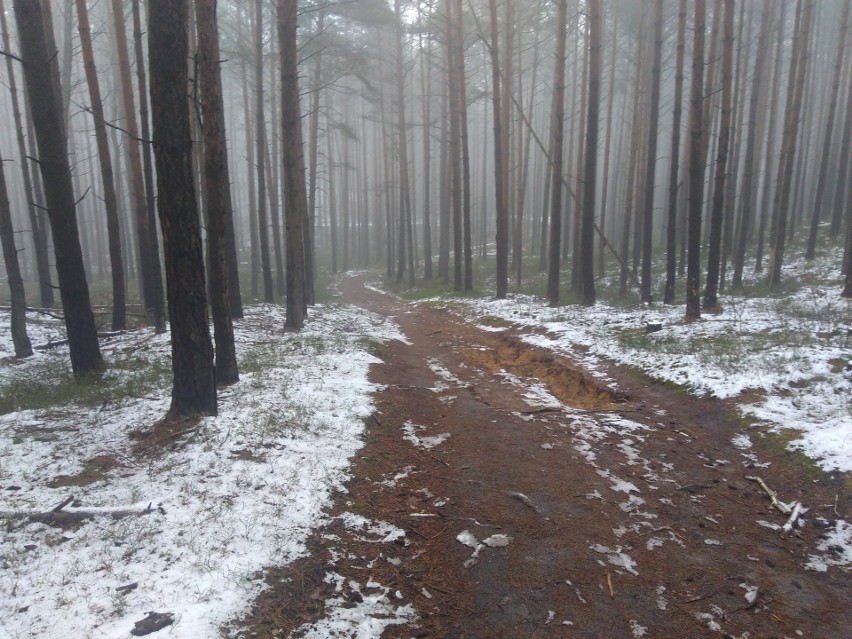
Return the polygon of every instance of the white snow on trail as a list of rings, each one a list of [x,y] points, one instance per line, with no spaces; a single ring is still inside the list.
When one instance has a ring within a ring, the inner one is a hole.
[[[528,343],[569,355],[603,378],[602,361],[609,360],[634,366],[657,378],[682,385],[698,395],[712,395],[722,398],[740,398],[740,410],[773,429],[793,429],[800,434],[789,445],[816,460],[825,471],[852,471],[852,365],[852,303],[839,297],[839,287],[806,285],[795,293],[775,298],[720,297],[721,314],[705,314],[700,322],[685,323],[683,306],[616,306],[601,302],[590,308],[574,305],[550,308],[545,300],[527,295],[513,295],[504,300],[487,299],[461,300],[468,316],[479,323],[495,317],[521,326],[546,330],[545,334],[529,334],[523,338]],[[662,330],[647,333],[647,324],[661,324]],[[745,448],[745,437],[737,442]]]
[[[170,389],[169,338],[146,329],[128,332],[101,343],[109,368],[106,387],[122,386],[120,397],[106,395],[85,405],[61,404],[0,414],[0,515],[6,528],[0,544],[0,637],[124,637],[149,610],[175,614],[167,636],[191,639],[220,636],[221,625],[239,618],[263,588],[263,568],[284,565],[303,555],[308,534],[323,521],[322,511],[347,478],[350,459],[362,445],[363,424],[373,410],[368,367],[379,360],[369,353],[369,340],[403,339],[395,325],[361,309],[326,306],[313,310],[303,332],[283,332],[284,311],[276,307],[249,307],[246,319],[235,322],[241,382],[220,391],[219,414],[190,427],[177,448],[157,455],[134,456],[132,432],[148,430],[168,410]],[[24,397],[27,385],[45,384],[48,404],[60,377],[71,385],[67,347],[58,347],[21,362],[0,362],[0,386]],[[415,614],[404,602],[391,603],[386,590],[371,592],[357,610],[334,609],[327,626],[356,628],[346,636],[365,637]],[[73,506],[88,509],[145,509],[151,505],[151,513],[124,517],[97,516],[71,531],[26,521],[27,514],[49,511],[73,494]],[[28,327],[34,345],[60,340],[64,332],[59,322],[40,317]],[[85,485],[63,485],[61,477],[79,475],[93,459],[111,461]],[[7,312],[0,315],[0,359],[12,353]],[[364,532],[386,538],[400,533],[366,526]],[[319,625],[306,636],[328,636]],[[124,593],[116,588],[138,584]]]

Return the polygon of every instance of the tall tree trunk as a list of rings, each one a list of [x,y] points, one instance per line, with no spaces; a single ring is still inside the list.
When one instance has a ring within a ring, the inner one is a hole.
[[[554,67],[553,100],[551,111],[552,150],[551,205],[548,280],[548,297],[550,305],[555,307],[559,304],[560,250],[562,227],[562,215],[564,116],[567,11],[567,0],[558,0],[558,10],[556,24],[557,33],[556,44],[556,59]]]
[[[276,97],[279,93],[276,84],[276,72],[275,65],[269,64],[269,83],[271,95],[271,108],[272,118],[271,143],[263,147],[264,159],[270,203],[270,215],[272,226],[272,243],[275,273],[275,290],[277,295],[283,299],[285,292],[284,259],[282,245],[280,194],[279,188],[281,184],[280,163],[276,161],[280,151],[279,147],[280,135],[278,129],[280,125],[279,108]]]
[[[773,191],[774,180],[771,179],[773,163],[775,159],[776,131],[776,124],[778,117],[778,96],[780,92],[783,60],[783,44],[785,40],[785,30],[787,2],[782,2],[781,7],[776,45],[772,89],[772,93],[768,103],[770,109],[766,144],[764,172],[764,182],[761,197],[760,214],[755,261],[755,272],[760,273],[763,269],[763,259],[766,231],[770,210],[770,201]],[[776,189],[778,185],[774,185]]]
[[[298,76],[297,29],[297,0],[278,0],[278,30],[281,71],[282,148],[286,203],[285,208],[285,229],[287,245],[287,265],[286,326],[301,329],[305,320],[307,304],[305,278],[305,228],[308,215],[303,137],[302,133]]]
[[[58,66],[54,49],[49,48],[47,31],[53,28],[48,4],[29,0],[15,0],[14,7],[26,86],[29,97],[38,150],[39,164],[45,189],[49,217],[53,233],[55,257],[73,373],[78,377],[100,372],[103,366],[85,272],[78,230],[70,167],[67,154],[65,125],[63,119]]]
[[[786,240],[790,198],[798,139],[799,124],[808,58],[810,27],[813,7],[812,3],[799,0],[798,10],[801,15],[800,28],[796,34],[794,40],[789,79],[785,126],[782,142],[781,163],[775,201],[776,219],[770,252],[767,279],[767,284],[771,287],[780,284],[782,266]]]
[[[602,66],[602,40],[603,20],[601,0],[589,0],[589,69],[588,110],[583,191],[582,224],[580,234],[580,251],[579,264],[580,268],[579,293],[582,303],[588,307],[595,304],[594,266],[594,238],[598,137]],[[657,0],[658,4],[662,5],[662,0]]]
[[[757,153],[758,139],[758,110],[761,96],[765,91],[764,71],[765,55],[773,13],[772,0],[764,0],[762,10],[761,22],[754,65],[751,94],[749,100],[749,121],[745,152],[740,221],[734,253],[734,271],[732,282],[734,288],[741,288],[746,249],[752,231],[754,207],[756,202],[757,180],[759,174]]]
[[[472,241],[471,218],[471,185],[467,103],[466,80],[466,74],[464,60],[464,39],[462,11],[462,0],[456,0],[456,45],[457,49],[456,62],[456,81],[458,93],[461,161],[462,165],[462,222],[464,270],[464,290],[469,292],[473,290]],[[508,257],[508,245],[506,254]]]
[[[123,330],[126,326],[126,308],[124,272],[116,191],[111,154],[107,135],[99,83],[94,58],[87,6],[85,0],[76,0],[79,32],[86,76],[89,92],[102,180],[107,227],[112,283],[112,331]]]
[[[173,383],[170,415],[178,417],[198,414],[217,415],[216,383],[213,354],[207,320],[207,302],[203,253],[192,163],[189,106],[186,91],[188,76],[188,0],[149,0],[149,58],[154,150],[159,200],[158,208],[164,242],[173,372]]]
[[[805,259],[812,260],[816,255],[816,241],[819,224],[823,217],[824,196],[831,157],[832,138],[837,110],[837,96],[840,91],[840,82],[843,70],[843,58],[846,46],[846,35],[849,30],[849,10],[852,0],[846,0],[843,4],[843,13],[840,19],[839,45],[834,63],[834,77],[831,84],[831,95],[829,99],[828,114],[825,125],[825,136],[822,146],[822,157],[820,161],[814,208],[811,218],[811,227],[808,236],[808,245],[805,255]]]
[[[690,104],[691,142],[689,165],[689,193],[686,295],[686,319],[700,319],[700,263],[701,229],[704,187],[705,144],[703,87],[706,7],[705,0],[695,0],[695,13]]]
[[[453,267],[453,282],[454,290],[458,291],[462,290],[463,280],[462,192],[460,135],[460,101],[456,69],[458,63],[456,59],[455,35],[451,25],[461,17],[452,15],[455,9],[453,1],[447,0],[446,5],[448,12],[448,17],[446,29],[446,40],[448,63],[448,88],[450,105],[449,110],[450,121],[449,144],[450,189],[452,205],[452,226],[454,262]]]
[[[502,79],[500,65],[499,25],[497,18],[496,0],[489,0],[489,11],[491,26],[492,106],[494,129],[495,179],[496,223],[496,297],[503,300],[508,294],[509,242],[509,214],[507,198],[507,179],[506,154],[508,150],[506,130],[508,125],[504,120],[504,116],[508,119],[508,113],[504,113],[504,104],[502,99],[501,84]],[[462,16],[456,16],[460,20]]]
[[[138,246],[139,272],[144,303],[149,312],[153,313],[158,330],[163,329],[162,282],[157,288],[154,257],[158,255],[156,247],[156,234],[151,224],[149,223],[142,160],[139,147],[140,137],[136,112],[136,101],[132,84],[123,6],[121,0],[112,0],[113,21],[116,41],[117,57],[126,135],[125,145],[129,161],[131,185],[131,198],[136,224],[136,231]]]
[[[137,85],[139,93],[139,97],[142,145],[142,163],[145,192],[145,219],[151,253],[150,259],[151,285],[154,302],[155,325],[159,329],[164,328],[165,312],[163,301],[164,296],[156,220],[157,215],[155,198],[154,171],[151,146],[148,142],[150,138],[147,77],[145,67],[145,58],[143,48],[143,36],[139,0],[131,0],[136,62]],[[132,119],[135,124],[135,113]]]
[[[660,96],[662,44],[663,0],[655,0],[653,29],[654,41],[652,52],[652,71],[648,131],[648,142],[645,169],[642,239],[641,300],[646,303],[652,303],[651,265],[652,259],[654,196],[655,187]]]
[[[216,380],[218,384],[233,384],[239,379],[231,311],[230,281],[228,266],[228,227],[233,232],[233,215],[226,138],[224,105],[222,91],[217,11],[217,0],[195,0],[198,41],[198,78],[200,83],[204,141],[204,162],[205,184],[208,191],[206,212],[210,303],[214,328]]]
[[[407,268],[409,271],[409,285],[413,287],[413,243],[409,241],[409,231],[411,223],[411,194],[409,172],[407,129],[405,107],[403,44],[403,18],[400,0],[395,0],[394,6],[396,15],[395,30],[395,79],[397,115],[397,134],[398,148],[400,197],[399,202],[399,246],[397,280],[401,282]]]
[[[677,218],[679,183],[679,163],[682,111],[684,75],[686,7],[686,0],[679,0],[679,7],[674,99],[672,121],[672,136],[670,158],[669,191],[667,208],[666,249],[666,281],[663,302],[671,305],[675,299]]]
[[[423,121],[422,130],[423,140],[422,144],[423,156],[423,183],[424,187],[423,218],[424,266],[424,279],[429,280],[433,279],[433,259],[431,219],[432,215],[431,206],[431,161],[431,137],[432,133],[431,120],[432,70],[432,61],[427,59],[431,52],[431,42],[424,44],[422,31],[419,36],[421,85],[422,117]],[[418,4],[419,15],[422,19],[421,5]]]
[[[24,285],[18,260],[18,250],[16,246],[10,206],[8,196],[2,158],[0,158],[0,246],[2,250],[10,294],[11,308],[11,334],[16,358],[25,358],[33,355],[33,351],[26,327],[26,301]]]
[[[722,107],[719,138],[717,151],[715,180],[710,218],[710,238],[708,252],[708,262],[703,304],[705,309],[713,309],[717,306],[721,255],[722,228],[724,215],[725,189],[730,138],[732,107],[732,97],[731,93],[734,37],[733,21],[734,17],[734,0],[717,0],[716,10],[724,9],[722,76]]]
[[[844,129],[842,139],[843,140],[839,160],[839,174],[835,190],[833,212],[830,230],[830,236],[833,240],[839,234],[844,208],[844,200],[847,184],[852,183],[852,179],[849,178],[849,168],[852,164],[852,118],[852,83],[851,81],[847,91],[847,103]]]
[[[257,208],[261,270],[265,303],[270,303],[274,302],[274,292],[270,259],[269,240],[269,228],[267,218],[267,200],[264,150],[267,144],[266,134],[264,95],[263,54],[263,0],[255,0],[254,41],[255,95],[256,140],[255,155],[255,162],[257,197]]]
[[[442,91],[441,108],[441,135],[439,165],[439,243],[438,276],[445,284],[449,283],[449,259],[451,204],[450,186],[452,169],[450,130],[451,129],[452,109],[448,91]],[[445,47],[446,70],[449,70],[449,49]],[[449,79],[445,83],[449,88]]]
[[[31,174],[25,137],[24,126],[18,99],[17,85],[12,57],[5,56],[9,88],[22,174],[22,180],[31,230],[39,288],[39,297],[41,305],[46,308],[52,307],[55,302],[48,253],[47,227],[36,205],[37,198],[34,181],[39,181],[39,176]],[[4,50],[10,51],[10,41],[6,16],[5,0],[0,0],[0,25]]]
[[[314,284],[316,264],[315,247],[317,176],[318,158],[318,144],[323,50],[319,49],[314,55],[313,64],[309,143],[309,147],[308,214],[308,220],[305,232],[305,260],[306,300],[309,305],[313,305],[316,300]],[[325,21],[325,12],[322,8],[317,15],[317,34],[323,34]]]
[[[612,126],[613,110],[615,99],[615,74],[617,63],[618,24],[618,11],[615,7],[613,21],[613,34],[609,78],[608,82],[605,149],[603,165],[604,169],[601,200],[600,233],[598,248],[598,270],[601,275],[605,272],[606,266],[605,249],[605,243],[607,216],[607,207],[609,191],[610,160],[612,144]]]

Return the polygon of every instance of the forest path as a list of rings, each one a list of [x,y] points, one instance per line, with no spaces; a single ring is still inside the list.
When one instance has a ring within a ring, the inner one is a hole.
[[[823,573],[804,569],[825,530],[850,507],[845,477],[812,476],[781,449],[740,451],[731,441],[744,427],[721,401],[696,399],[615,366],[607,372],[617,390],[579,369],[575,363],[521,342],[514,328],[483,330],[428,304],[410,305],[365,286],[366,274],[343,281],[344,300],[397,320],[410,343],[393,342],[380,347],[383,363],[372,368],[371,379],[384,387],[377,395],[377,413],[368,428],[365,446],[353,465],[353,479],[330,512],[331,522],[311,539],[312,556],[285,569],[288,585],[275,588],[258,604],[267,619],[290,629],[323,616],[323,601],[335,596],[333,586],[322,581],[330,570],[344,577],[343,593],[355,606],[367,596],[385,593],[392,606],[414,605],[418,620],[385,628],[383,637],[519,638],[524,637],[789,637],[850,638],[849,569],[833,566]],[[748,475],[759,475],[786,500],[798,499],[811,509],[800,537],[782,535],[758,521],[784,524],[785,516],[769,508],[769,499]]]

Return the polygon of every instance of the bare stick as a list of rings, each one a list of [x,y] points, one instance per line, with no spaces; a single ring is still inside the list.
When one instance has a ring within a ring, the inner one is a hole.
[[[786,515],[790,515],[791,509],[788,505],[778,500],[776,493],[769,488],[761,478],[753,476],[746,476],[745,479],[757,482],[771,500],[771,504],[781,512]]]

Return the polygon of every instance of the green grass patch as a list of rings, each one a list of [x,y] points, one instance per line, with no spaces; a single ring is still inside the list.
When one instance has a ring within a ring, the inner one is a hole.
[[[166,388],[171,375],[171,365],[164,361],[149,361],[142,358],[128,358],[115,361],[102,375],[78,378],[73,375],[67,362],[54,362],[34,368],[16,375],[0,385],[0,415],[19,410],[38,410],[69,405],[84,407],[97,407],[131,398],[139,398],[155,390]]]

